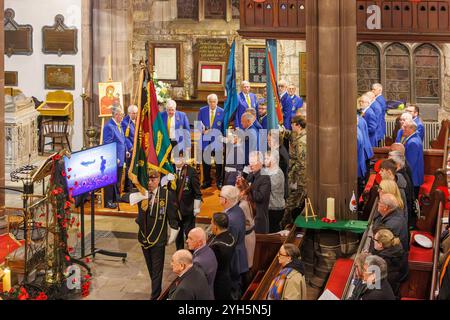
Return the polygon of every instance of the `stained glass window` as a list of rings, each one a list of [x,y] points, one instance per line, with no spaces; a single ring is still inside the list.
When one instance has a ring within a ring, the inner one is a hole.
[[[403,45],[399,43],[394,43],[385,49],[385,71],[386,75],[385,94],[387,100],[405,100],[410,103],[411,99],[410,60],[408,49]]]
[[[440,56],[438,50],[433,46],[429,44],[423,44],[416,49],[414,53],[414,63],[415,69],[414,76],[415,94],[416,102],[423,103],[439,103],[440,91]]]
[[[225,0],[205,0],[205,18],[208,19],[226,19],[227,1]]]
[[[370,43],[361,43],[357,49],[357,84],[358,94],[360,95],[370,90],[373,83],[380,83],[380,57],[378,48],[374,45]]]
[[[177,0],[177,17],[180,19],[192,19],[197,20],[198,18],[199,9],[198,0]]]

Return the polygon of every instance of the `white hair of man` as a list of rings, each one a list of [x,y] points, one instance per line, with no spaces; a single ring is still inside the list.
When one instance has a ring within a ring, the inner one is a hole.
[[[380,271],[379,275],[381,279],[375,279],[379,281],[380,281],[386,278],[387,278],[388,274],[387,264],[385,260],[382,258],[378,256],[374,255],[370,255],[365,258],[365,263],[367,266],[368,270],[378,269]]]
[[[180,250],[176,251],[173,255],[173,258],[174,262],[182,264],[189,266],[193,264],[193,257],[191,253],[187,250],[183,249],[184,250]]]
[[[383,88],[382,84],[378,83],[374,83],[373,85],[372,83],[372,90],[381,89]]]
[[[130,105],[127,110],[128,110],[128,113],[138,112],[138,107],[135,105]]]
[[[172,108],[176,110],[177,105],[175,101],[171,99],[167,101],[166,105],[166,109]]]
[[[412,121],[412,119],[413,119],[411,114],[407,112],[406,112],[402,113],[402,114],[400,118],[403,121],[408,121],[408,120]]]
[[[218,96],[215,94],[213,93],[207,96],[207,101],[218,101]]]
[[[389,152],[389,159],[392,159],[396,164],[396,165],[400,166],[400,169],[405,167],[405,156],[400,152],[402,151],[393,151]]]
[[[278,81],[278,86],[282,86],[287,87],[287,83],[286,80],[282,79],[283,80]]]
[[[392,211],[398,208],[399,206],[398,202],[394,195],[390,194],[383,194],[380,198],[380,200],[379,201],[388,207],[390,211]]]
[[[112,109],[112,116],[113,116],[119,113],[123,113],[123,110],[121,106],[113,106]]]
[[[249,158],[250,162],[254,162],[251,160],[255,160],[258,161],[260,163],[264,163],[264,157],[262,152],[260,151],[251,151],[249,154]]]
[[[399,151],[404,157],[405,153],[405,148],[403,144],[401,143],[393,143],[391,146],[391,150],[394,151]]]
[[[226,185],[227,186],[223,186],[220,193],[222,197],[226,198],[226,199],[234,205],[239,201],[240,193],[239,189],[238,188],[234,186]]]
[[[360,98],[361,101],[366,103],[370,103],[371,102],[371,98],[366,94],[363,94]]]
[[[245,111],[247,112],[244,112],[243,116],[246,120],[250,121],[254,121],[256,118],[256,114],[254,114],[251,112]]]
[[[403,124],[405,127],[413,129],[415,131],[417,129],[417,125],[412,119],[410,120],[405,120]]]
[[[246,85],[250,86],[251,85],[249,81],[245,80],[244,79],[241,83],[242,86]]]

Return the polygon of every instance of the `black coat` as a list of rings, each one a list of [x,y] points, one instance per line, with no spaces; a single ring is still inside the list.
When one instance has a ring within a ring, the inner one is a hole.
[[[216,300],[231,300],[231,271],[230,267],[232,258],[235,250],[236,244],[235,240],[230,232],[226,231],[212,238],[209,245],[214,252],[218,263],[217,271],[214,283],[214,292]]]
[[[142,208],[142,201],[138,205],[138,216],[135,221],[139,225],[138,240],[144,248],[149,248],[155,246],[165,246],[167,243],[167,224],[169,223],[172,229],[178,229],[180,218],[177,207],[171,204],[175,202],[175,196],[173,192],[164,187],[160,187],[152,209],[150,214],[150,204],[145,212]]]
[[[393,233],[395,237],[399,237],[403,248],[407,249],[404,251],[409,251],[409,233],[407,225],[407,222],[401,209],[397,209],[384,217],[379,214],[378,212],[374,219],[373,226],[374,232],[384,227],[388,229]]]
[[[177,180],[176,198],[179,200],[179,205],[182,216],[186,216],[193,215],[194,205],[194,200],[202,200],[202,195],[200,189],[200,184],[198,175],[193,167],[188,165],[184,165],[181,170],[180,176]],[[184,184],[182,187],[182,182],[184,179]],[[181,191],[181,197],[179,196]],[[176,167],[175,170],[176,173]]]
[[[193,265],[187,272],[177,279],[174,286],[170,290],[168,300],[212,300],[211,294],[205,274],[199,267]]]
[[[401,244],[379,251],[373,250],[372,254],[377,255],[384,259],[387,265],[388,276],[388,280],[395,294],[397,292],[400,286],[400,282],[406,277],[407,264],[408,262],[405,255]]]
[[[369,289],[366,287],[367,289],[362,293],[361,300],[395,300],[395,296],[389,283],[386,278],[381,281],[381,288],[379,289]]]
[[[262,175],[260,170],[259,172],[250,174],[247,178],[247,180],[251,185],[250,189],[253,200],[256,206],[255,225],[255,232],[261,234],[267,234],[269,231],[269,220],[268,216],[270,196],[271,192],[271,186],[270,177],[267,175]]]

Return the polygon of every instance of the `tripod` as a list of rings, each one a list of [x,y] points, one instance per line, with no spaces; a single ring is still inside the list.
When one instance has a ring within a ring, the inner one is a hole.
[[[127,257],[127,253],[115,252],[105,250],[101,249],[95,247],[95,198],[94,191],[90,191],[91,221],[91,252],[88,254],[85,253],[85,237],[84,214],[84,200],[82,203],[80,210],[81,239],[81,258],[85,258],[91,256],[94,258],[96,254],[99,254],[113,257],[117,257],[122,258],[122,262],[125,262]]]

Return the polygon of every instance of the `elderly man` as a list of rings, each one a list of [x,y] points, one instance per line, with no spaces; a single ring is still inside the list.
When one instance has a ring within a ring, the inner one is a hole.
[[[415,198],[417,199],[419,194],[420,188],[424,181],[424,164],[423,147],[422,140],[417,132],[417,126],[415,122],[410,120],[404,122],[403,127],[402,125],[404,138],[402,142],[405,147],[405,156],[412,171],[412,180],[414,187]]]
[[[171,263],[173,272],[178,276],[174,286],[170,288],[168,299],[171,300],[212,300],[213,298],[209,289],[206,277],[204,273],[200,268],[193,264],[193,258],[191,253],[186,250],[179,250],[173,254]]]
[[[255,224],[255,232],[261,234],[267,234],[269,231],[269,206],[271,190],[270,176],[263,174],[262,170],[264,162],[264,158],[262,153],[258,151],[254,151],[250,153],[249,160],[250,173],[247,177],[247,181],[250,185],[250,191],[252,199],[256,207]]]
[[[382,258],[374,255],[370,255],[366,257],[363,269],[363,277],[366,287],[361,293],[360,300],[395,300],[395,296],[391,287],[388,281],[388,272],[387,265],[386,261]]]
[[[373,149],[370,141],[367,123],[365,119],[359,114],[357,116],[357,129],[360,133],[359,138],[362,144],[362,149],[358,149],[358,164],[362,171],[365,165],[365,172],[361,172],[361,178],[358,174],[358,196],[363,192],[364,186],[367,182],[370,170],[370,160],[374,155]],[[358,113],[361,111],[359,108]]]
[[[205,272],[212,295],[214,294],[214,282],[218,266],[216,257],[213,251],[207,244],[207,236],[205,231],[201,228],[193,228],[189,233],[187,238],[187,242],[188,248],[193,254],[193,260],[194,264],[198,266]]]
[[[253,151],[258,151],[260,142],[259,139],[259,130],[260,126],[256,120],[256,116],[251,112],[245,112],[242,116],[241,122],[244,130],[244,134],[241,139],[244,141],[244,145],[245,165],[249,165],[249,154]]]
[[[253,109],[258,110],[259,105],[258,104],[257,98],[255,94],[250,92],[251,89],[250,82],[243,80],[241,86],[241,91],[238,96],[238,106],[236,111],[235,122],[235,128],[243,128],[242,126],[241,119],[244,112],[248,109]]]
[[[371,100],[368,95],[364,94],[359,99],[359,105],[363,119],[366,121],[368,132],[370,143],[372,147],[377,147],[377,136],[378,120],[378,116],[375,111],[371,104]]]
[[[172,204],[176,201],[173,192],[164,187],[160,187],[160,174],[157,170],[149,169],[148,192],[147,198],[138,203],[138,216],[135,222],[139,225],[138,240],[141,245],[152,283],[152,287],[151,299],[157,299],[161,292],[165,252],[165,246],[174,242],[178,233],[180,217],[177,207]],[[170,228],[170,239],[168,235],[168,228]]]
[[[381,139],[384,139],[384,137],[386,133],[386,122],[385,118],[387,106],[386,101],[382,93],[383,93],[383,87],[380,83],[376,83],[372,85],[372,92],[374,93],[376,101],[377,101],[381,108],[380,123],[379,121]]]
[[[403,125],[405,122],[406,121],[414,121],[412,120],[412,116],[410,113],[404,112],[400,117],[400,121],[399,119],[400,124],[400,128],[397,133],[396,138],[396,143],[403,143],[403,141],[405,138],[403,129]]]
[[[189,121],[187,115],[183,112],[175,110],[177,106],[175,100],[168,100],[166,107],[166,111],[162,112],[161,115],[164,124],[167,129],[170,138],[171,144],[173,148],[172,153],[174,149],[176,152],[175,156],[179,156],[181,151],[189,159],[191,143],[190,136],[190,130]]]
[[[283,120],[283,124],[286,129],[291,130],[291,126],[292,108],[293,108],[292,101],[287,90],[287,82],[284,80],[280,80],[278,83],[278,87],[279,91],[281,106],[282,104]]]
[[[223,136],[222,135],[224,123],[224,110],[218,106],[218,98],[216,94],[210,94],[207,98],[208,105],[201,108],[198,114],[198,120],[202,125],[202,148],[203,154],[202,161],[204,180],[202,185],[202,189],[211,187],[211,161],[213,157],[215,158],[216,170],[216,184],[219,190],[222,186],[223,148],[222,141]]]
[[[412,184],[412,172],[410,167],[406,159],[405,154],[405,146],[401,143],[393,143],[390,147],[392,152],[398,151],[404,158],[405,159],[405,163],[403,171],[405,172],[408,177],[408,180],[411,181],[411,186]]]
[[[235,251],[236,242],[232,234],[228,231],[229,221],[227,214],[219,212],[221,213],[214,213],[211,220],[211,231],[213,235],[209,243],[210,248],[213,250],[217,260],[218,266],[214,284],[214,292],[216,300],[231,300],[231,268],[230,268],[232,259]]]
[[[417,132],[423,143],[424,139],[425,129],[422,121],[419,117],[419,107],[415,105],[410,105],[404,110],[406,111],[402,116],[401,120],[403,120],[402,124],[407,120],[412,120],[416,123],[417,127]],[[396,142],[400,142],[403,136],[403,128],[398,131]],[[405,115],[411,115],[411,117],[407,116]]]
[[[241,294],[240,290],[241,282],[241,277],[245,275],[249,270],[248,266],[247,253],[245,245],[245,214],[239,206],[239,198],[240,194],[239,189],[233,186],[224,186],[220,193],[220,203],[228,217],[229,222],[228,229],[230,233],[236,241],[236,247],[231,262],[231,285],[232,295],[235,300],[239,299]]]
[[[138,107],[135,105],[130,105],[128,108],[128,112],[127,116],[123,119],[121,123],[122,131],[124,132],[126,145],[129,155],[126,159],[126,168],[129,169],[131,164],[134,143],[135,125],[136,121],[138,112]],[[132,192],[133,185],[127,174],[125,176],[124,192]]]
[[[296,89],[295,85],[291,84],[288,87],[288,94],[292,101],[292,108],[291,117],[294,117],[299,109],[302,108],[303,104],[303,99],[300,97],[296,95]]]
[[[372,109],[373,109],[376,116],[376,126],[377,124],[375,139],[376,137],[376,146],[378,146],[378,144],[383,138],[385,134],[382,127],[382,120],[384,117],[382,106],[380,104],[377,100],[375,95],[373,91],[369,91],[364,94],[369,97],[370,101],[370,105]]]
[[[409,251],[409,235],[407,226],[407,222],[402,211],[399,207],[398,203],[394,195],[390,194],[382,194],[378,202],[377,214],[374,219],[373,225],[373,229],[374,233],[378,230],[382,228],[386,228],[390,230],[395,236],[399,238],[406,253]],[[373,247],[373,242],[370,246]]]
[[[122,129],[121,124],[123,117],[123,111],[121,107],[112,107],[112,117],[105,125],[103,129],[103,144],[106,144],[116,142],[117,146],[117,184],[105,187],[105,207],[111,209],[117,209],[117,203],[120,198],[120,184],[122,175],[123,167],[125,163],[125,159],[130,157],[130,154],[127,148],[125,134]]]

